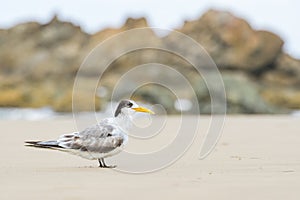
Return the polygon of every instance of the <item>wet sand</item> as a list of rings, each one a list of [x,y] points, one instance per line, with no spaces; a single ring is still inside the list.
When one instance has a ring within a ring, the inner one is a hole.
[[[121,173],[111,169],[103,169],[97,168],[97,162],[86,160],[66,153],[23,147],[24,140],[37,139],[50,139],[58,137],[62,133],[67,133],[76,130],[73,120],[69,119],[42,121],[0,121],[1,134],[0,191],[0,200],[13,199],[76,199],[202,199],[234,199],[239,200],[256,199],[300,199],[300,118],[285,116],[227,116],[222,136],[213,152],[204,160],[198,160],[200,146],[205,134],[200,130],[198,136],[189,150],[174,164],[158,172],[137,175]],[[209,117],[201,117],[201,127],[209,127]],[[171,125],[179,122],[176,117],[169,121]],[[138,142],[135,148],[139,148]],[[108,159],[108,163],[113,161]]]

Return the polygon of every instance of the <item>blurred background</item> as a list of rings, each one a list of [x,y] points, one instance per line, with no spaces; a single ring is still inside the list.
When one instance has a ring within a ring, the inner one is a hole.
[[[0,118],[17,119],[21,118],[38,119],[72,112],[72,92],[75,77],[81,64],[90,51],[106,39],[124,31],[135,28],[156,27],[178,31],[187,35],[202,45],[215,62],[222,75],[226,92],[228,114],[289,114],[298,115],[300,107],[300,29],[298,24],[300,1],[269,0],[253,1],[221,0],[149,1],[127,0],[101,1],[91,0],[83,1],[59,0],[45,1],[32,0],[24,1],[11,0],[1,4],[0,12]],[[85,90],[79,91],[80,103],[77,111],[88,112],[95,108],[100,112],[104,111],[112,93],[113,87],[123,74],[137,65],[156,62],[170,66],[184,74],[195,90],[201,113],[210,115],[210,95],[203,80],[188,62],[174,55],[153,50],[145,50],[127,53],[114,61],[105,72],[95,95],[95,105],[89,106],[85,103],[87,95]],[[169,90],[158,85],[145,85],[134,92],[133,99],[152,104],[162,104],[168,113],[175,114],[182,112],[193,114],[192,106],[189,106],[191,94],[185,94],[185,98],[179,101],[185,105],[178,109],[178,99]],[[177,41],[172,36],[172,31],[162,36],[153,30],[145,35],[145,40],[150,40],[153,44],[168,45],[176,45]],[[96,64],[83,77],[87,89],[91,80],[98,79],[94,72],[104,67]],[[113,52],[114,48],[108,48],[107,52]]]

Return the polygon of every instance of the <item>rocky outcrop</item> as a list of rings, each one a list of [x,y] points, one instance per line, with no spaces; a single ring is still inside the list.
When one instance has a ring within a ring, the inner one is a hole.
[[[177,30],[191,37],[204,47],[212,57],[220,69],[230,69],[254,71],[266,68],[273,63],[281,51],[283,43],[283,41],[276,35],[267,31],[259,31],[253,30],[245,20],[238,18],[227,12],[223,12],[212,10],[210,10],[197,20],[185,22],[182,28]]]
[[[18,25],[1,33],[0,38],[0,64],[1,68],[0,83],[1,94],[0,97],[0,106],[7,106],[38,107],[50,105],[54,107],[62,102],[59,101],[66,100],[69,104],[72,98],[63,98],[66,94],[68,90],[72,90],[73,80],[78,68],[78,65],[84,57],[84,53],[81,48],[89,42],[89,35],[83,32],[80,28],[70,23],[61,21],[55,16],[49,23],[43,25],[36,23],[27,23]]]
[[[300,61],[293,58],[286,54],[283,53],[277,57],[273,65],[272,69],[265,72],[261,78],[261,82],[265,85],[262,88],[262,95],[266,100],[274,105],[281,107],[285,107],[293,109],[299,109],[300,101]]]
[[[197,41],[211,56],[221,72],[225,86],[229,113],[283,113],[293,109],[300,109],[300,61],[289,56],[282,51],[283,42],[281,38],[273,33],[263,30],[254,30],[246,21],[235,16],[228,12],[210,10],[198,19],[186,22],[177,31],[183,33]],[[48,24],[40,24],[33,22],[21,24],[6,30],[0,30],[0,106],[21,107],[37,107],[50,106],[56,110],[64,112],[72,110],[72,90],[75,77],[86,56],[99,44],[109,38],[123,32],[138,28],[149,27],[145,18],[134,19],[130,18],[119,28],[110,28],[102,30],[92,35],[83,32],[80,27],[68,22],[62,22],[55,16]],[[190,81],[196,93],[202,113],[210,113],[210,95],[202,78],[198,75],[189,62],[168,52],[146,49],[133,51],[119,57],[106,69],[96,56],[89,59],[88,70],[81,73],[83,77],[82,90],[76,93],[79,100],[77,110],[86,110],[101,109],[101,105],[110,100],[109,96],[122,75],[134,67],[147,63],[161,63],[176,69]],[[142,41],[166,48],[184,44],[175,37],[173,31],[163,37],[158,37],[153,30],[148,29],[140,35],[134,35],[105,48],[105,52],[101,52],[101,58],[114,53],[118,48],[130,44],[134,45]],[[138,99],[145,99],[153,103],[162,103],[169,113],[177,113],[174,107],[175,96],[164,88],[156,85],[155,88],[146,87],[138,89],[134,95]],[[106,95],[94,96],[96,105],[87,105],[85,99],[90,91],[85,89],[93,87],[99,70],[105,70],[100,84],[106,91]],[[192,58],[199,59],[199,55],[188,47],[185,53]],[[150,71],[140,74],[139,78],[144,79],[159,72]],[[192,94],[179,87],[179,92],[188,100]]]

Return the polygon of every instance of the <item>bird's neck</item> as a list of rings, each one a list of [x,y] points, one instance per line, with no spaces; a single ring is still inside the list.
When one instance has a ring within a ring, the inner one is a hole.
[[[129,115],[121,113],[116,117],[115,116],[116,121],[121,128],[125,131],[128,132],[133,125],[133,117]]]

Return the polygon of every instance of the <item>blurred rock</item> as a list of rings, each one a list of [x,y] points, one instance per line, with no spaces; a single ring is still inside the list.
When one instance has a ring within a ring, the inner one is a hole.
[[[297,60],[288,55],[284,53],[281,53],[275,60],[272,69],[267,71],[262,75],[262,79],[265,84],[283,86],[289,87],[288,86],[300,88],[300,60]]]
[[[140,44],[169,49],[183,48],[185,56],[198,61],[202,67],[209,67],[208,63],[199,54],[196,50],[177,37],[174,31],[163,37],[158,37],[153,30],[144,28],[150,28],[145,18],[128,18],[120,28],[108,28],[91,35],[82,31],[80,27],[68,22],[63,22],[55,16],[49,23],[43,24],[32,22],[21,24],[6,30],[0,30],[0,106],[19,107],[37,107],[50,106],[57,111],[67,112],[72,110],[73,85],[76,75],[82,79],[80,90],[76,92],[76,111],[99,109],[109,100],[115,85],[125,73],[137,66],[149,63],[158,63],[166,65],[176,70],[189,81],[196,93],[201,113],[210,113],[210,96],[205,83],[191,64],[183,58],[167,51],[156,49],[146,49],[130,51],[123,55],[119,54],[130,45],[134,47]],[[283,43],[282,39],[273,33],[262,30],[254,30],[246,21],[235,16],[228,12],[210,10],[198,19],[185,22],[182,28],[176,30],[192,38],[204,47],[211,56],[223,76],[227,98],[228,113],[284,113],[291,109],[300,109],[300,61],[295,59],[284,53],[282,49]],[[134,93],[134,98],[147,101],[151,103],[160,103],[165,107],[168,113],[178,113],[174,107],[175,96],[163,87],[142,87]],[[133,28],[138,28],[124,39],[108,43],[104,42],[126,31],[130,32]],[[194,94],[178,85],[178,91],[183,99],[191,100]],[[152,76],[158,76],[163,72],[145,71],[137,76],[141,79],[146,79]],[[98,83],[106,91],[100,98],[93,94]],[[164,80],[172,82],[172,77],[164,76]],[[110,55],[116,56],[112,63],[109,59]],[[136,84],[136,79],[131,79],[132,85]],[[84,57],[91,55],[88,60],[84,62]],[[102,74],[101,81],[97,83],[100,74]],[[194,114],[193,110],[187,113]],[[93,99],[88,103],[87,99]]]
[[[0,65],[1,69],[0,82],[0,89],[3,91],[10,91],[9,93],[3,92],[0,95],[0,106],[21,106],[38,107],[50,105],[53,106],[59,104],[61,94],[71,89],[76,72],[85,54],[82,51],[82,47],[86,45],[89,40],[89,35],[83,32],[80,28],[70,23],[61,21],[55,16],[48,24],[29,23],[21,24],[4,31],[0,31]],[[69,105],[73,98],[68,98]]]
[[[224,83],[226,95],[227,108],[227,112],[233,114],[241,113],[256,114],[270,114],[280,112],[284,112],[284,110],[280,110],[273,106],[263,99],[259,92],[260,90],[260,85],[255,83],[247,74],[238,72],[233,73],[231,72],[223,72],[222,75]],[[211,97],[209,92],[203,79],[199,77],[193,80],[193,86],[197,95],[199,102],[201,113],[207,114],[211,113]]]
[[[254,31],[245,20],[238,18],[227,12],[218,11],[214,10],[210,10],[197,20],[191,21],[187,21],[179,31],[193,38],[207,50],[220,69],[228,69],[247,70],[252,71],[261,70],[271,65],[282,50],[283,42],[277,35],[266,31]]]
[[[246,74],[236,73],[224,73],[222,74],[225,86],[227,103],[228,104],[227,111],[230,113],[249,113],[251,114],[274,113],[276,110],[260,96],[259,92],[260,90],[260,86],[250,79]]]
[[[271,103],[275,106],[288,108],[294,110],[299,110],[300,108],[300,90],[298,89],[291,88],[275,87],[267,87],[269,88],[264,88],[263,92],[262,90],[262,95],[265,100]]]
[[[262,90],[262,96],[269,102],[277,106],[290,108],[291,109],[300,109],[300,61],[293,58],[286,54],[282,53],[275,61],[272,70],[267,71],[262,75],[261,79],[264,86]]]

